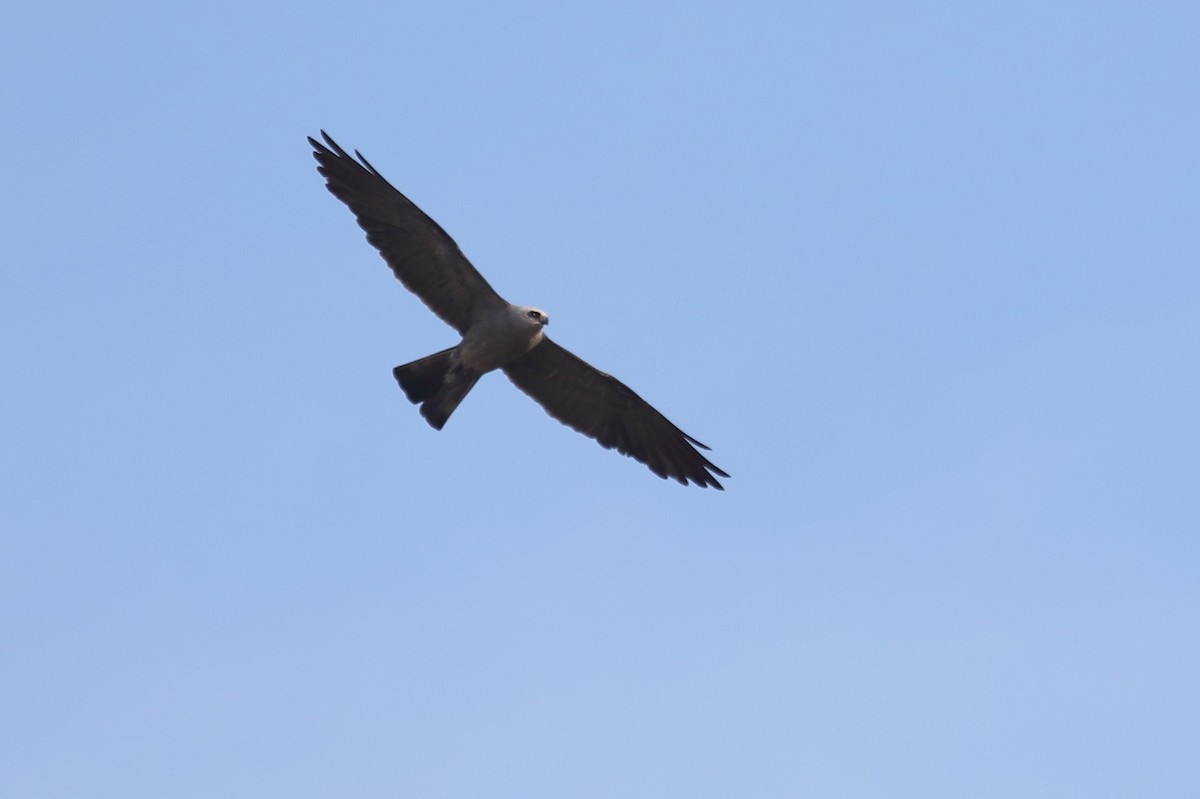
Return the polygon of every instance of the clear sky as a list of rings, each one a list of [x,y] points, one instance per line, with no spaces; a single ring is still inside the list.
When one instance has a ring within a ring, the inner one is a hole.
[[[12,6],[0,28],[4,154],[0,287],[0,796],[45,798],[484,797],[1196,797],[1200,792],[1200,6],[1193,2],[268,3],[50,2]],[[394,384],[390,368],[455,343],[455,335],[398,284],[317,174],[305,138],[323,128],[368,159],[444,226],[504,297],[548,310],[554,339],[627,383],[702,442],[730,475],[725,493],[677,485],[557,424],[498,374],[483,380],[440,434],[428,427]]]

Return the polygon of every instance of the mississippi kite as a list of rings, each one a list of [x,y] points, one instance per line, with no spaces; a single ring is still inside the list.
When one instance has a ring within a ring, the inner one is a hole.
[[[501,368],[514,384],[540,404],[552,417],[603,445],[642,462],[657,476],[723,489],[715,476],[729,477],[695,448],[709,448],[680,430],[623,383],[593,367],[550,340],[543,332],[549,317],[539,309],[510,304],[500,297],[465,257],[448,233],[390,184],[357,150],[355,160],[322,130],[324,144],[308,137],[329,191],[347,205],[398,279],[463,338],[458,345],[394,369],[394,377],[431,426],[439,431],[482,374]]]

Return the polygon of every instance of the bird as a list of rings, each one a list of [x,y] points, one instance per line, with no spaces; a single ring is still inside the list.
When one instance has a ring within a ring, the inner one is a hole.
[[[433,428],[440,430],[483,374],[499,369],[553,418],[604,446],[639,461],[661,478],[724,490],[717,477],[730,477],[699,452],[709,448],[676,426],[624,383],[594,367],[551,340],[544,332],[550,317],[538,308],[514,305],[503,299],[474,267],[443,228],[394,187],[356,149],[353,158],[322,129],[323,143],[307,136],[327,189],[350,209],[363,231],[402,284],[462,337],[457,345],[394,368],[393,374],[401,389]]]

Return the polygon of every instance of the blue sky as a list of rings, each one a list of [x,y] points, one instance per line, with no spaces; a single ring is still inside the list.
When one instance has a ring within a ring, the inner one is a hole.
[[[511,4],[45,3],[11,9],[0,32],[6,187],[0,230],[8,255],[0,277],[0,641],[0,794],[33,797],[799,797],[1195,796],[1200,789],[1200,435],[1200,232],[1200,9],[1189,3],[515,3]],[[428,428],[393,383],[390,368],[454,343],[454,335],[398,284],[318,177],[304,138],[323,128],[368,159],[445,227],[502,295],[549,311],[555,340],[626,382],[703,442],[731,477],[723,494],[671,484],[557,424],[499,375],[483,380],[440,434]]]

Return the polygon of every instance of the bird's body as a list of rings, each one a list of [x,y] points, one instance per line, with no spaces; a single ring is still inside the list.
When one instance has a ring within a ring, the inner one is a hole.
[[[537,309],[509,305],[503,309],[485,316],[465,333],[459,345],[411,363],[396,367],[392,372],[411,402],[421,405],[421,414],[437,429],[441,430],[450,415],[482,375],[505,366],[521,357],[542,341],[548,317]]]
[[[539,309],[513,305],[502,299],[466,259],[449,235],[379,174],[359,153],[357,162],[322,131],[325,143],[308,138],[330,191],[350,207],[367,236],[405,286],[462,335],[459,345],[395,368],[394,375],[410,401],[421,406],[421,415],[439,431],[472,387],[487,372],[502,369],[514,384],[544,407],[556,419],[601,443],[646,464],[657,476],[721,489],[715,475],[729,476],[706,459],[695,447],[707,448],[683,432],[621,382],[579,359],[544,336],[549,317]]]
[[[510,305],[501,312],[489,314],[465,333],[459,347],[461,359],[464,366],[483,373],[502,367],[524,355],[544,339],[544,328],[549,322],[548,315],[537,309]]]

